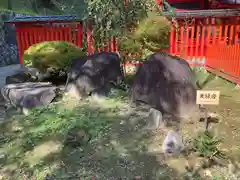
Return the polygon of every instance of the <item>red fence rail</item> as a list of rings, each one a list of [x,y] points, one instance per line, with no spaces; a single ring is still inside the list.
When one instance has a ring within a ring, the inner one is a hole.
[[[195,18],[190,20],[178,19],[177,26],[173,24],[173,30],[170,36],[170,45],[169,52],[174,55],[180,56],[187,60],[192,64],[199,64],[203,64],[208,70],[218,74],[219,75],[240,85],[240,24],[240,17],[205,17],[203,18]]]
[[[106,40],[104,44],[103,49],[98,49],[100,48],[96,49],[94,46],[94,35],[92,33],[92,27],[93,26],[89,25],[86,30],[87,34],[87,42],[88,50],[88,54],[93,54],[95,52],[106,51],[110,51],[114,52],[118,51],[117,45],[117,41],[114,37],[111,39]]]
[[[22,60],[25,49],[26,50],[32,45],[38,43],[46,41],[65,41],[73,43],[79,47],[83,47],[83,37],[84,33],[83,30],[83,26],[81,22],[74,22],[62,23],[54,22],[50,23],[42,22],[38,22],[36,23],[16,23],[16,35],[18,46],[18,50],[20,58],[20,62],[22,65],[23,60]]]
[[[207,69],[216,73],[221,73],[222,76],[236,83],[240,84],[240,43],[239,39],[240,25],[240,17],[219,17],[211,18],[213,17],[195,18],[190,19],[182,18],[177,18],[177,24],[173,24],[173,28],[170,37],[170,47],[168,50],[171,54],[182,57],[190,62],[190,64],[204,65]],[[16,27],[17,35],[18,48],[21,64],[24,51],[34,44],[45,41],[57,41],[55,40],[67,41],[75,44],[79,47],[83,47],[83,41],[87,40],[88,50],[89,54],[101,50],[94,48],[94,37],[91,33],[91,26],[84,30],[82,22],[52,22],[49,23],[37,21],[39,22],[23,22],[15,23]],[[113,39],[106,41],[106,45],[103,51],[117,51],[117,40],[113,38]]]

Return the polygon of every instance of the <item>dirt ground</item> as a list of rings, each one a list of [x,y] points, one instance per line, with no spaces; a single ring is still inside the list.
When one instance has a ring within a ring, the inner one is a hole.
[[[220,167],[216,166],[212,168],[208,169],[204,171],[203,170],[199,172],[201,175],[205,174],[210,179],[240,179],[240,136],[239,132],[240,126],[240,89],[235,85],[231,83],[220,78],[217,78],[208,83],[204,89],[209,90],[220,90],[220,105],[208,105],[207,107],[209,111],[218,114],[219,122],[215,124],[210,124],[210,129],[218,136],[223,139],[223,144],[222,142],[221,148],[227,152],[227,154],[230,158],[226,167]],[[203,128],[202,124],[196,123],[194,124],[188,124],[184,125],[184,133],[185,138],[191,137],[194,134]],[[174,160],[174,163],[170,161],[170,166],[175,169],[179,169],[179,171],[184,171],[184,167],[180,165],[187,162],[194,164],[197,164],[198,159],[195,157],[190,157],[189,160],[183,159],[178,159]]]
[[[197,167],[200,159],[194,155],[176,157],[167,159],[163,156],[161,146],[165,133],[161,131],[148,133],[141,127],[147,116],[147,112],[143,110],[130,108],[127,102],[123,99],[95,100],[84,102],[71,114],[70,110],[66,111],[62,111],[63,104],[60,105],[60,109],[49,115],[43,114],[36,117],[26,117],[20,120],[14,117],[7,123],[1,124],[0,149],[0,179],[32,179],[42,180],[48,178],[59,180],[111,179],[111,180],[122,179],[130,180],[135,179],[151,180],[187,179],[191,179],[195,180],[202,179],[216,180],[221,179],[240,179],[240,136],[238,132],[240,127],[240,90],[234,85],[224,80],[217,78],[208,83],[205,89],[214,90],[221,90],[220,105],[208,107],[209,111],[219,114],[219,123],[209,125],[212,130],[223,139],[222,149],[226,151],[229,157],[228,162],[223,166],[218,165],[208,169],[201,169],[197,172],[192,172],[186,169],[186,167]],[[111,127],[106,130],[96,130],[97,134],[104,132],[104,134],[93,140],[87,145],[76,149],[64,147],[62,139],[65,135],[69,125],[81,122],[82,118],[87,118],[89,122],[95,123],[94,128],[101,125],[104,122],[111,122]],[[196,136],[197,132],[203,130],[203,122],[195,122],[194,124],[183,124],[183,137],[186,142]],[[71,107],[71,111],[75,108]]]

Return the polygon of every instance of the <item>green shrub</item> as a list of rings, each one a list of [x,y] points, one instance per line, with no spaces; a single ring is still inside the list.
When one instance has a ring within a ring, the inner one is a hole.
[[[132,54],[130,53],[135,54],[141,53],[142,45],[140,42],[132,38],[131,35],[129,35],[121,39],[119,45],[121,52],[121,53]]]
[[[222,141],[218,138],[213,135],[212,133],[208,132],[201,132],[194,141],[193,145],[194,149],[200,157],[204,157],[210,160],[214,161],[218,159],[225,159],[226,157],[225,153],[223,152],[219,149],[219,145],[220,145]]]
[[[140,60],[144,59],[145,57],[153,52],[163,49],[168,48],[169,46],[169,35],[171,28],[170,22],[163,16],[158,15],[156,14],[152,14],[141,21],[135,29],[131,29],[131,33],[130,31],[126,36],[121,39],[119,45],[121,52],[123,52],[123,56],[130,55],[131,59]]]
[[[143,43],[143,46],[147,49],[155,51],[155,50],[164,49],[169,47],[169,34],[171,29],[170,22],[163,16],[156,15],[152,15],[142,20],[139,24],[134,34],[134,38]]]
[[[45,72],[50,69],[50,70],[59,71],[66,71],[69,67],[72,59],[86,54],[83,50],[70,43],[62,41],[53,41],[49,42],[44,42],[36,44],[35,44],[30,47],[24,52],[23,61],[25,66],[32,66],[38,69],[43,72]]]

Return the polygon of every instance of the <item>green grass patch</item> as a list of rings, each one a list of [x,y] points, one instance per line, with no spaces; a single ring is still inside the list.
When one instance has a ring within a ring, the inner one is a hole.
[[[0,174],[3,178],[13,180],[24,179],[33,179],[42,180],[48,175],[58,179],[90,179],[94,177],[97,179],[136,179],[137,175],[144,179],[181,179],[182,174],[176,170],[179,167],[173,167],[167,163],[162,163],[164,158],[161,153],[161,144],[163,137],[161,133],[156,134],[147,132],[142,129],[142,121],[146,120],[147,112],[139,111],[129,106],[126,93],[121,91],[116,90],[111,94],[109,98],[96,100],[90,98],[75,104],[71,99],[63,99],[62,101],[52,104],[42,113],[37,109],[32,111],[30,115],[26,116],[18,115],[2,123],[0,127]],[[209,108],[217,113],[222,113],[227,108],[231,108],[230,114],[223,114],[223,120],[218,124],[210,126],[211,130],[219,132],[218,136],[223,139],[221,149],[228,150],[227,155],[235,151],[236,156],[239,156],[239,142],[238,130],[240,126],[239,121],[240,113],[239,108],[239,91],[231,84],[220,78],[215,78],[205,85],[204,89],[212,89],[221,91],[220,106],[212,106]],[[211,137],[209,141],[203,138],[198,144],[198,150],[208,156],[214,154],[214,148],[206,149],[204,144],[212,143]],[[196,134],[196,129],[204,126],[199,123],[187,125],[184,129],[184,135],[194,138],[192,134]],[[78,147],[73,147],[65,143],[70,133],[79,143]],[[87,137],[84,139],[78,138],[82,131]],[[186,163],[177,158],[175,164],[183,164]],[[222,177],[219,170],[214,176]],[[191,172],[189,176],[194,177]]]
[[[0,140],[1,152],[4,152],[5,159],[1,159],[1,166],[7,167],[12,166],[16,168],[13,173],[12,179],[18,179],[19,175],[22,178],[21,171],[15,170],[19,168],[25,171],[28,177],[42,179],[46,174],[42,168],[41,164],[46,161],[47,155],[52,156],[52,153],[56,153],[58,157],[62,157],[62,153],[67,156],[77,150],[81,155],[83,150],[88,148],[88,146],[94,146],[94,144],[98,144],[109,133],[114,123],[119,123],[121,116],[118,115],[124,99],[122,95],[112,95],[113,98],[105,99],[101,101],[101,105],[97,105],[97,103],[90,99],[76,104],[72,100],[64,99],[60,102],[51,104],[43,113],[41,109],[32,110],[28,116],[18,116],[14,117],[7,122],[1,124],[1,132],[2,134]],[[71,144],[67,143],[69,135],[75,136],[77,141],[82,141],[82,139],[77,139],[80,131],[85,133],[90,138],[88,142],[76,142],[80,145],[76,148],[71,147]],[[47,173],[51,173],[49,166],[48,169]],[[9,173],[6,177],[10,176]]]
[[[213,74],[207,71],[202,67],[193,67],[192,69],[194,73],[196,80],[197,83],[200,89],[204,88],[207,84],[216,78],[217,77]]]
[[[104,132],[109,128],[110,118],[106,117],[111,117],[116,112],[117,106],[113,106],[116,104],[111,99],[106,102],[111,107],[106,113],[105,110],[101,110],[97,107],[90,108],[86,103],[79,105],[70,110],[64,107],[66,102],[62,102],[51,104],[42,114],[41,109],[36,109],[31,112],[28,116],[21,116],[17,119],[13,119],[2,126],[3,127],[9,126],[11,123],[15,123],[14,126],[20,126],[20,129],[24,128],[24,131],[16,132],[15,137],[22,140],[18,141],[20,142],[14,141],[9,144],[5,144],[4,147],[8,149],[8,147],[12,148],[16,146],[19,152],[23,153],[31,149],[37,145],[39,141],[53,137],[57,138],[56,140],[61,141],[71,128],[76,128],[83,129],[90,133],[93,138],[97,138],[103,136]],[[17,128],[13,127],[11,128]]]
[[[41,180],[48,176],[58,179],[90,179],[94,177],[98,179],[120,178],[133,179],[138,175],[144,178],[153,177],[163,177],[176,176],[174,171],[164,165],[159,164],[155,155],[148,154],[148,147],[152,139],[152,134],[141,130],[140,122],[144,118],[136,112],[138,111],[131,112],[134,110],[130,108],[125,93],[116,91],[109,98],[96,100],[90,98],[74,105],[72,100],[65,98],[60,102],[52,104],[42,113],[37,109],[32,111],[30,115],[26,116],[16,116],[6,122],[1,124],[0,152],[2,152],[0,159],[0,175],[6,179],[16,180],[25,178]],[[76,137],[78,132],[83,130],[92,138],[78,147],[73,147],[65,143],[69,134],[74,135],[74,130],[77,130]]]

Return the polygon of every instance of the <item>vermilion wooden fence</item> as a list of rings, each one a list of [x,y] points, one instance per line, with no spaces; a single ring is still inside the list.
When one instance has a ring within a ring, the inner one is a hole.
[[[177,25],[173,25],[173,29],[170,36],[170,45],[169,52],[174,55],[180,56],[189,61],[191,65],[198,64],[203,64],[206,69],[215,73],[235,83],[240,84],[240,21],[240,17],[202,17],[204,18],[184,19],[178,19]]]
[[[240,84],[240,45],[239,43],[240,17],[219,17],[214,18],[210,17],[199,18],[195,18],[190,19],[182,18],[177,18],[177,24],[173,22],[173,28],[170,37],[170,47],[168,50],[171,54],[180,56],[187,60],[193,65],[205,66],[208,70],[213,71],[234,82]],[[73,21],[48,21],[26,22],[20,21],[22,22],[11,22],[15,24],[17,33],[18,48],[20,57],[20,63],[22,63],[22,57],[25,50],[33,44],[45,41],[54,41],[58,40],[67,41],[75,44],[79,47],[83,47],[83,41],[87,41],[88,49],[89,54],[90,54],[96,51],[101,51],[99,49],[94,49],[93,43],[94,37],[91,33],[91,27],[83,28],[83,24],[81,22]],[[102,51],[117,51],[117,40],[113,38],[114,39],[106,41],[106,46]]]
[[[83,26],[81,22],[64,22],[66,23],[58,22],[54,22],[48,23],[38,21],[40,22],[14,22],[14,23],[16,27],[16,36],[18,44],[18,50],[20,58],[20,62],[22,65],[22,59],[24,51],[34,44],[46,41],[65,41],[70,42],[75,44],[79,47],[81,48],[83,44],[83,37],[84,33],[83,30]]]

